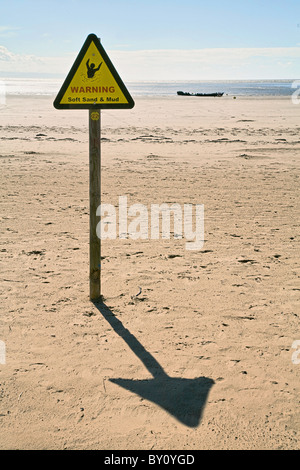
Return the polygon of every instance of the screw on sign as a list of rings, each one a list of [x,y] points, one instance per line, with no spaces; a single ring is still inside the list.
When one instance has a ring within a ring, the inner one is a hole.
[[[101,109],[131,109],[134,105],[134,101],[113,65],[98,38],[95,34],[90,34],[84,43],[54,102],[54,107],[58,109],[89,109],[89,156],[90,220],[90,299],[95,300],[101,297],[101,241],[96,232],[97,223],[96,216],[97,209],[101,202],[100,174],[101,170],[101,153],[100,149],[101,121]]]

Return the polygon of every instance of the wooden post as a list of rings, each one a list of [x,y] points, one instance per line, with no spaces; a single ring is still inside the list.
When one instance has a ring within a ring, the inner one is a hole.
[[[90,299],[95,300],[101,298],[101,241],[96,232],[97,222],[96,210],[101,203],[101,163],[100,140],[101,136],[100,131],[100,109],[89,109],[89,188],[90,210]]]

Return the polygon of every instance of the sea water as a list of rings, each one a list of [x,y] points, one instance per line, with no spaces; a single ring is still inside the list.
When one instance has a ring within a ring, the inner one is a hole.
[[[235,96],[291,96],[295,90],[292,85],[295,80],[263,80],[237,81],[233,80],[223,81],[157,81],[125,82],[126,86],[133,97],[152,96],[156,97],[177,96],[177,91],[196,93],[204,93],[223,92],[224,95]],[[64,80],[63,78],[10,78],[0,77],[0,87],[3,93],[5,90],[6,95],[47,95],[55,96],[61,87]]]

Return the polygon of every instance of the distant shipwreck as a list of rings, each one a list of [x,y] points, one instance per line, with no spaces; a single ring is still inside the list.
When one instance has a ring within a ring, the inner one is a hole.
[[[192,93],[180,91],[177,91],[177,95],[182,96],[188,96],[205,97],[219,97],[223,96],[224,92],[208,93]]]

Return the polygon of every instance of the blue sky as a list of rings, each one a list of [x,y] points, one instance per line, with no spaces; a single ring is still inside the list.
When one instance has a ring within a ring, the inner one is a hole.
[[[300,0],[294,0],[143,0],[0,0],[1,11],[0,22],[0,75],[29,73],[62,74],[67,73],[88,34],[95,33],[101,38],[102,43],[120,74],[131,80],[229,79],[266,78],[300,78]]]

